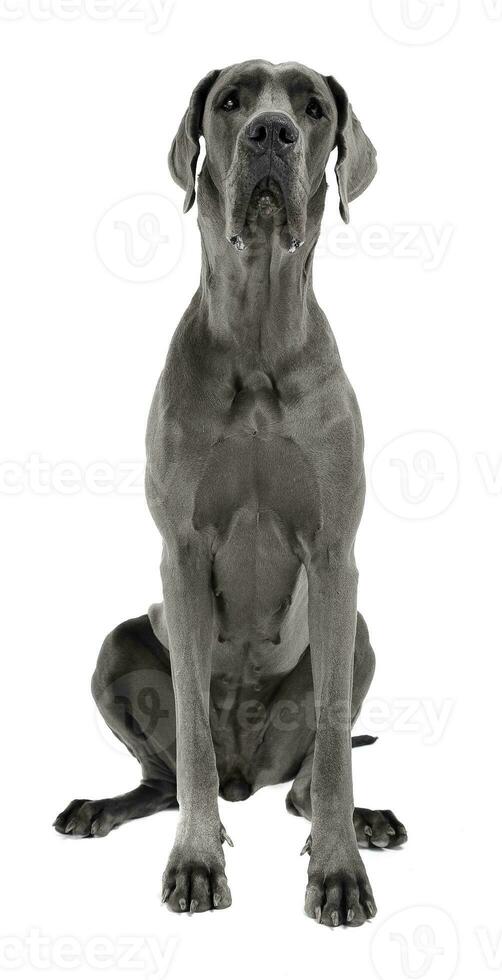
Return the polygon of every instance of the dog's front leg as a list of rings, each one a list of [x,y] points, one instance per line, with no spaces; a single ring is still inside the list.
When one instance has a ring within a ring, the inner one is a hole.
[[[364,866],[358,851],[353,822],[353,797],[351,759],[351,704],[353,664],[357,609],[357,571],[354,559],[352,542],[332,544],[324,540],[311,558],[308,569],[309,607],[309,629],[317,724],[311,788],[312,812],[312,828],[307,847],[310,857],[305,909],[308,915],[329,926],[346,923],[358,926],[376,912],[375,904]]]
[[[204,911],[208,909],[228,907],[232,902],[224,871],[225,864],[222,845],[223,830],[219,819],[218,804],[219,781],[209,719],[209,696],[214,616],[211,586],[211,558],[207,544],[195,534],[165,550],[161,567],[176,711],[177,763],[177,794],[180,812],[176,836],[163,879],[163,899],[173,911]]]

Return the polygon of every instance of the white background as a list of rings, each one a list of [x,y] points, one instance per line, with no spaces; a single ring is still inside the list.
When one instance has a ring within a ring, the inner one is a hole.
[[[498,0],[380,0],[238,4],[217,0],[155,7],[150,0],[86,0],[3,0],[0,16],[1,130],[1,254],[4,351],[1,364],[2,700],[2,965],[17,975],[172,977],[373,977],[488,978],[502,961],[498,851],[500,808],[499,772],[501,491],[500,288],[501,143],[500,112],[502,5]],[[160,905],[160,881],[174,835],[176,813],[161,814],[123,827],[102,840],[65,840],[51,830],[52,819],[73,798],[107,796],[136,786],[139,768],[98,722],[88,686],[99,647],[108,630],[160,598],[160,542],[144,502],[141,481],[146,415],[170,337],[198,282],[199,248],[195,211],[181,219],[182,193],[170,180],[165,157],[193,87],[208,70],[251,57],[301,61],[342,81],[379,154],[379,174],[368,192],[352,206],[350,238],[339,217],[333,166],[314,283],[359,398],[366,430],[367,504],[358,542],[360,601],[377,655],[377,673],[358,730],[378,733],[380,741],[354,755],[355,799],[363,807],[391,807],[408,826],[410,842],[399,853],[369,853],[366,859],[380,914],[359,930],[321,928],[302,914],[307,859],[298,857],[309,826],[285,812],[286,785],[265,790],[244,804],[221,803],[222,818],[237,846],[226,855],[234,906],[226,912],[176,917]]]

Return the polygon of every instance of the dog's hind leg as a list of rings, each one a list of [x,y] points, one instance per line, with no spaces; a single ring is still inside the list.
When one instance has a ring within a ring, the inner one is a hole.
[[[381,848],[390,848],[398,846],[407,840],[407,834],[404,826],[390,810],[373,810],[355,807],[354,812],[354,825],[359,845],[369,845]],[[352,700],[352,725],[359,715],[373,678],[375,667],[375,656],[370,643],[368,630],[362,615],[358,613],[355,643]],[[314,744],[312,740],[312,747],[305,757],[286,798],[286,805],[289,812],[295,815],[300,815],[311,821],[312,814],[311,799],[311,782]]]
[[[101,837],[124,822],[177,806],[175,766],[176,750],[175,708],[168,653],[156,638],[146,615],[120,625],[105,639],[92,680],[92,692],[99,709],[109,727],[140,763],[143,777],[140,785],[132,791],[116,797],[94,800],[79,799],[73,801],[57,818],[54,825],[58,832],[76,837]]]

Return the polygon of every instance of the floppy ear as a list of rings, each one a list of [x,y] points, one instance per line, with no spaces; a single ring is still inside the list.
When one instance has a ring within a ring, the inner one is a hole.
[[[373,179],[377,171],[376,150],[364,131],[348,100],[345,89],[330,75],[326,80],[334,97],[338,114],[338,120],[335,144],[338,148],[338,157],[335,169],[340,199],[340,213],[344,222],[349,223],[349,211],[348,204],[364,192]]]
[[[196,167],[200,149],[199,139],[202,133],[202,121],[206,99],[213,84],[220,73],[218,69],[207,74],[198,84],[192,94],[190,101],[170,150],[168,160],[170,172],[175,182],[186,191],[184,206],[184,212],[188,211],[193,205],[195,198],[195,183]]]

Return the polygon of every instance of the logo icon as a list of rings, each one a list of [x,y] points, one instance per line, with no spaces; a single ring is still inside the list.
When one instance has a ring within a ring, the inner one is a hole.
[[[374,459],[370,473],[371,485],[376,497],[385,509],[396,516],[411,520],[427,519],[441,514],[450,506],[458,491],[459,469],[456,453],[452,445],[446,437],[438,433],[426,431],[404,433],[386,445]]]
[[[371,0],[371,8],[374,20],[382,31],[391,39],[400,43],[410,45],[423,45],[435,43],[449,33],[457,20],[459,9],[459,0]]]
[[[135,282],[152,282],[167,276],[177,264],[181,255],[183,244],[182,218],[178,209],[166,196],[158,194],[136,194],[115,204],[103,215],[96,229],[96,250],[105,267],[114,275],[125,280]]]
[[[403,977],[412,980],[451,980],[456,970],[459,951],[458,934],[451,918],[443,909],[426,906],[417,906],[399,911],[384,922],[375,934],[371,948],[371,957],[377,973],[381,980],[403,980]]]

